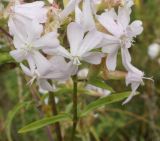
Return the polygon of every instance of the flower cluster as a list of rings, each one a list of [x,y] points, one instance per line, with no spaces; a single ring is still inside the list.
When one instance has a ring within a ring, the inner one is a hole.
[[[15,48],[10,54],[20,65],[24,73],[32,79],[28,82],[31,84],[35,81],[41,89],[48,91],[53,91],[53,85],[50,80],[56,81],[69,79],[73,75],[77,74],[80,65],[84,63],[97,65],[101,63],[102,58],[106,58],[106,65],[109,71],[113,71],[116,69],[117,55],[120,49],[124,67],[128,73],[126,76],[126,85],[131,84],[132,92],[130,96],[123,104],[127,103],[135,94],[137,89],[143,82],[143,72],[142,72],[131,64],[131,57],[128,49],[134,44],[134,38],[142,33],[143,29],[141,21],[137,20],[130,24],[131,8],[133,4],[133,0],[115,1],[114,2],[120,3],[117,11],[113,8],[103,10],[103,12],[98,12],[97,6],[106,1],[100,0],[70,0],[64,9],[59,9],[54,3],[52,7],[55,17],[55,12],[60,27],[68,16],[74,13],[75,17],[73,22],[69,23],[67,27],[67,36],[69,47],[62,45],[59,40],[58,28],[50,32],[44,32],[44,26],[47,21],[47,14],[49,10],[42,1],[35,1],[37,2],[23,4],[19,3],[15,3],[10,9],[10,15],[8,23],[10,33],[13,37],[13,41]],[[103,32],[97,29],[97,24],[104,28]],[[28,65],[24,65],[24,60],[27,61]]]

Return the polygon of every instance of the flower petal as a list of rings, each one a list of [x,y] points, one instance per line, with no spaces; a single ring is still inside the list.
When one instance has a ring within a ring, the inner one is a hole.
[[[40,23],[44,23],[47,19],[47,11],[49,11],[45,8],[44,7],[44,2],[40,1],[38,1],[34,2],[25,4],[22,4],[14,6],[14,11],[15,13],[20,15],[31,20],[36,20]]]
[[[129,28],[130,30],[129,34],[130,33],[129,35],[132,37],[136,37],[136,36],[141,34],[143,32],[142,21],[137,20],[133,22],[132,23],[129,27],[131,28]]]
[[[11,51],[10,50],[10,54],[17,62],[21,62],[27,58],[26,54],[23,50],[19,49]]]
[[[101,33],[95,30],[91,30],[93,31],[89,31],[83,40],[82,44],[81,45],[79,50],[78,51],[78,56],[81,56],[85,53],[97,48],[99,48],[102,46],[99,46],[101,42],[103,37]]]
[[[25,26],[24,28],[26,28],[27,37],[26,40],[27,43],[32,43],[36,40],[40,38],[43,31],[43,26],[40,24],[35,20]]]
[[[126,29],[129,24],[130,20],[130,11],[131,9],[127,7],[123,6],[125,7],[119,7],[118,12],[118,23],[122,25],[123,29]]]
[[[109,71],[115,71],[115,70],[117,63],[117,59],[118,49],[117,49],[112,53],[108,54],[106,62],[106,65]]]
[[[47,91],[52,92],[53,90],[53,88],[49,82],[45,79],[38,79],[37,84],[38,82],[38,86],[41,87],[39,88],[45,91]]]
[[[36,64],[37,70],[38,71],[41,76],[42,74],[42,76],[46,74],[50,71],[51,67],[51,63],[40,53],[41,52],[35,51],[33,56],[35,64]]]
[[[33,43],[36,48],[42,49],[49,48],[50,49],[58,47],[59,45],[60,44],[57,36],[58,36],[57,33],[53,32],[49,32],[51,33],[48,33],[43,36],[39,39],[37,40]]]
[[[120,36],[123,32],[123,30],[122,26],[121,26],[116,23],[116,19],[114,18],[115,16],[113,18],[113,15],[117,15],[116,14],[114,10],[107,10],[107,11],[103,13],[99,16],[97,16],[99,22],[111,33],[116,36]]]
[[[91,64],[95,64],[96,65],[100,64],[102,59],[104,56],[105,55],[99,52],[89,52],[87,53],[82,56],[82,60],[83,60]]]
[[[71,13],[75,10],[76,5],[78,5],[79,4],[81,0],[70,0],[64,10],[60,13],[59,18],[60,16],[61,20],[63,20]]]
[[[23,72],[28,76],[32,77],[32,73],[30,69],[21,63],[20,65]]]
[[[84,0],[83,3],[83,11],[82,9],[83,16],[81,20],[82,20],[82,24],[85,31],[92,30],[96,28],[95,23],[93,16],[93,13],[91,7],[91,0]]]
[[[70,45],[70,51],[73,56],[75,56],[79,50],[79,47],[81,43],[84,36],[84,32],[82,27],[78,24],[74,22],[73,22],[69,24],[67,28],[67,35]]]

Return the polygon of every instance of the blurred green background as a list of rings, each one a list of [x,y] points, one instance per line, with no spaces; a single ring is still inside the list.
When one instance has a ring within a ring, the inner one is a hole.
[[[153,77],[154,81],[154,84],[150,81],[145,80],[145,85],[139,88],[140,95],[134,97],[130,103],[124,106],[121,105],[122,101],[115,104],[108,105],[96,111],[80,121],[81,124],[78,129],[78,137],[77,141],[148,141],[160,141],[160,53],[153,59],[148,56],[148,48],[151,44],[156,43],[160,45],[160,0],[136,0],[136,4],[133,9],[132,19],[139,19],[143,21],[144,27],[144,33],[138,37],[134,45],[130,50],[133,60],[133,64],[144,72],[146,77]],[[38,105],[29,104],[17,112],[16,111],[16,107],[17,103],[21,103],[32,100],[31,93],[26,83],[24,76],[17,66],[17,64],[9,57],[8,53],[11,48],[11,39],[0,29],[0,141],[43,141],[48,139],[46,133],[43,128],[30,133],[22,134],[17,133],[18,129],[30,122],[40,118],[37,108]],[[70,103],[71,95],[62,94],[57,96],[59,99],[58,107],[60,111],[69,109]],[[114,88],[118,93],[130,89],[129,87],[125,87],[125,83],[124,80],[109,80],[107,83]],[[7,21],[1,18],[0,21],[0,27],[7,31]],[[79,100],[79,102],[90,101],[95,99],[91,97],[84,95]],[[63,123],[63,132],[70,133],[69,123]],[[7,5],[7,1],[0,0],[0,10]],[[65,141],[69,141],[68,135],[65,135]],[[49,107],[45,105],[44,110],[48,111]],[[123,70],[121,64],[119,64],[119,70]],[[11,139],[10,136],[10,128],[11,130]],[[12,122],[12,125],[9,123]]]

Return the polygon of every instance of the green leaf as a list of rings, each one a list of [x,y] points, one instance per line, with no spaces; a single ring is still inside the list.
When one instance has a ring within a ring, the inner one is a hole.
[[[8,52],[6,53],[7,52],[3,52],[1,53],[0,51],[0,57],[1,55],[0,60],[0,64],[3,64],[7,62],[14,61],[12,57],[10,56]]]
[[[57,122],[68,120],[72,119],[69,114],[64,114],[66,113],[62,114],[58,114],[60,115],[44,118],[42,119],[31,123],[22,128],[17,132],[19,133],[23,133],[36,130],[45,126],[56,123]]]
[[[16,105],[13,109],[14,110],[11,110],[8,114],[7,119],[5,124],[6,126],[6,132],[8,141],[12,141],[11,134],[11,128],[12,122],[15,116],[19,110],[29,105],[30,105],[31,102],[22,102],[24,103],[20,103]]]
[[[108,104],[114,103],[122,100],[128,97],[131,93],[132,92],[122,92],[124,93],[119,93],[113,94],[109,96],[101,98],[97,100],[86,106],[84,110],[81,111],[80,117],[86,116],[87,114],[93,111],[98,108],[99,108]]]
[[[103,89],[106,89],[112,92],[112,93],[115,92],[112,87],[111,87],[104,82],[101,78],[92,78],[94,79],[90,79],[88,83],[93,85],[97,87],[99,87]]]

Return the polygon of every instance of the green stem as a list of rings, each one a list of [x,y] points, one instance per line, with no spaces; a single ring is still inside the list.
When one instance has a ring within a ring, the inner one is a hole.
[[[58,114],[58,113],[55,100],[55,96],[54,92],[50,92],[49,95],[49,101],[51,106],[52,112],[54,116]],[[61,131],[60,123],[58,122],[56,123],[55,124],[55,129],[57,137],[57,140],[59,141],[63,141]]]
[[[72,80],[73,78],[73,123],[72,132],[72,136],[71,141],[74,141],[75,140],[75,136],[78,119],[77,110],[77,87],[78,83],[77,76],[78,75],[73,76]]]

